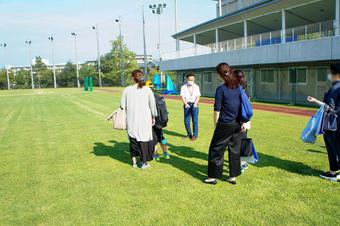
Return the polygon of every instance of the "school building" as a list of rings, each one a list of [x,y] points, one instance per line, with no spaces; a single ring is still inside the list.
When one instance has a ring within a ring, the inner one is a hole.
[[[249,92],[254,100],[294,104],[307,104],[306,95],[322,98],[330,85],[327,79],[329,63],[339,61],[340,57],[340,0],[218,0],[216,4],[217,17],[209,21],[202,23],[173,35],[173,38],[177,40],[176,51],[163,54],[160,68],[164,71],[175,71],[179,82],[184,81],[186,72],[192,71],[197,74],[197,81],[204,96],[213,96],[216,88],[220,84],[214,67],[221,62],[227,62],[234,68],[244,70],[249,82]],[[189,43],[190,48],[182,48]]]

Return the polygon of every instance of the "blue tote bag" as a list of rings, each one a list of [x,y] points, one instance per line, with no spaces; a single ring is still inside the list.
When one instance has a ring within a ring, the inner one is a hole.
[[[250,121],[253,115],[253,111],[251,103],[249,99],[242,86],[240,86],[241,100],[241,120],[242,122],[246,122]]]
[[[309,121],[306,127],[303,131],[301,135],[301,138],[303,142],[310,143],[314,144],[316,142],[316,138],[318,134],[319,135],[323,133],[322,129],[324,113],[324,106],[322,106]]]

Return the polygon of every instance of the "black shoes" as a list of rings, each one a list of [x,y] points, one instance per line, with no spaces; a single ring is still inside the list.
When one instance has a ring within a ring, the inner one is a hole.
[[[339,175],[339,173],[333,174],[330,173],[330,172],[326,172],[321,174],[320,175],[321,178],[333,181],[338,181]]]

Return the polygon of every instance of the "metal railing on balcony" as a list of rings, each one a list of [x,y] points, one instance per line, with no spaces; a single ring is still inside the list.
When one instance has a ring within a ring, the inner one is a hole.
[[[270,45],[302,41],[307,40],[319,39],[327,37],[335,36],[335,31],[334,27],[335,21],[331,20],[332,21],[326,21],[319,23],[310,24],[302,26],[285,29],[286,37],[283,41],[283,31],[279,30],[270,32],[252,35],[247,37],[245,42],[245,38],[243,37],[235,39],[205,45],[198,45],[195,47],[174,52],[166,53],[162,55],[162,60],[168,60],[180,58],[196,56],[215,53],[233,51],[248,48],[253,48]]]

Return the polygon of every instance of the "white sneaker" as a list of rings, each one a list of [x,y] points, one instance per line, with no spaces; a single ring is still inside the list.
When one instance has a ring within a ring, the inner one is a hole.
[[[141,169],[146,169],[151,167],[150,164],[146,163],[143,163],[141,167]]]
[[[132,167],[134,168],[138,168],[138,164],[133,164]]]

